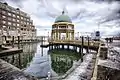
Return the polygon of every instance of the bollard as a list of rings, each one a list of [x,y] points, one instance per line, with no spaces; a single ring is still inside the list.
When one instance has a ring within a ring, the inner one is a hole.
[[[20,47],[20,36],[18,36],[18,50]]]
[[[99,57],[104,60],[105,59],[107,59],[108,48],[104,46],[101,46],[100,49],[100,53]]]
[[[14,47],[14,36],[12,36],[12,47]]]
[[[87,53],[89,53],[89,36],[88,38],[88,42]]]

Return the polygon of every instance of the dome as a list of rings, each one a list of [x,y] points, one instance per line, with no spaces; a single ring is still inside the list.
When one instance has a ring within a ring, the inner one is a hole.
[[[64,14],[63,14],[59,16],[55,19],[55,23],[60,22],[67,22],[72,23],[72,22],[69,16],[68,16]]]

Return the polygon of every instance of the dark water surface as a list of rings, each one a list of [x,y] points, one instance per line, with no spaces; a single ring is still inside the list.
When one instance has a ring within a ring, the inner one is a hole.
[[[50,72],[51,75],[54,76],[64,75],[65,73],[66,72],[72,67],[74,62],[77,62],[80,58],[79,53],[75,52],[71,50],[61,50],[63,49],[56,50],[52,50],[52,51],[47,48],[41,48],[40,45],[42,43],[26,43],[21,46],[23,49],[23,53],[20,53],[8,56],[2,57],[2,59],[21,69],[25,72],[31,75],[38,77],[47,77],[48,73]]]

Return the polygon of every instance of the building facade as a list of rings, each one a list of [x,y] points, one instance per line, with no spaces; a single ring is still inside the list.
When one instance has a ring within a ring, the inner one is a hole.
[[[3,43],[7,43],[11,42],[13,35],[14,37],[14,39],[17,40],[17,38],[19,35],[22,40],[23,41],[30,40],[34,40],[36,36],[36,30],[34,25],[33,24],[33,19],[32,21],[29,15],[28,17],[28,14],[22,11],[18,8],[14,8],[10,6],[6,3],[1,3],[0,1],[0,31],[2,38]]]
[[[54,40],[60,41],[59,40],[61,41],[62,40],[69,40],[67,41],[72,40],[74,40],[74,25],[71,20],[69,16],[64,13],[64,12],[63,10],[62,15],[58,16],[55,21],[55,22],[52,26],[51,38],[54,42]]]

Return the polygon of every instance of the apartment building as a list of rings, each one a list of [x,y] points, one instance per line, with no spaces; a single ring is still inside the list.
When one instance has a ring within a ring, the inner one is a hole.
[[[10,4],[5,3],[1,3],[0,1],[0,34],[2,37],[2,41],[6,43],[8,43],[12,41],[12,37],[14,36],[14,39],[17,40],[17,37],[20,36],[21,40],[24,41],[34,40],[36,36],[36,30],[34,25],[33,24],[33,20],[31,20],[30,16],[26,13],[22,11],[18,8],[14,8],[10,6],[8,5]]]

